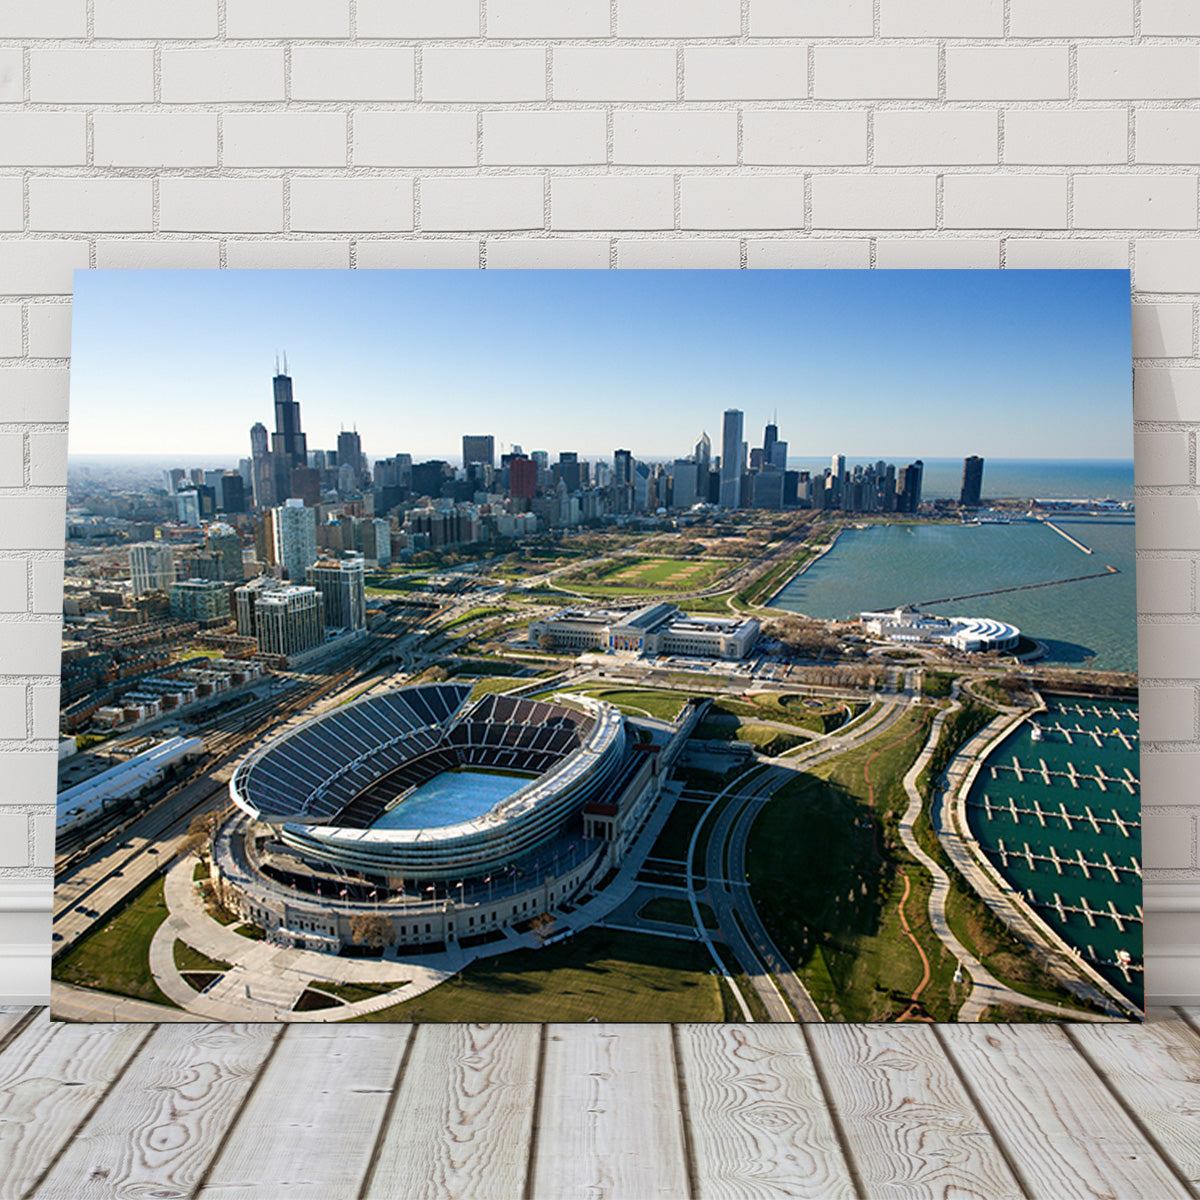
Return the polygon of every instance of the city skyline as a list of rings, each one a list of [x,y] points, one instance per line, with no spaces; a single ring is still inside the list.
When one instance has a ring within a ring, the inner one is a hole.
[[[960,457],[980,451],[980,423],[994,407],[985,450],[993,458],[1128,458],[1130,451],[1128,272],[511,272],[499,273],[335,272],[90,272],[77,279],[70,447],[73,456],[245,456],[254,421],[272,423],[271,371],[275,353],[286,354],[310,446],[332,448],[346,428],[356,428],[371,460],[399,453],[457,461],[462,435],[475,430],[494,435],[498,454],[513,445],[609,459],[615,445],[630,444],[644,460],[677,458],[704,432],[716,443],[723,409],[745,412],[745,441],[757,444],[759,426],[777,421],[794,459],[845,450],[855,457]]]

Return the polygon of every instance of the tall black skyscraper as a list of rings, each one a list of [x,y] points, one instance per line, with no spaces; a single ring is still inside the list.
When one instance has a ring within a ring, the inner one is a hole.
[[[916,513],[920,509],[923,473],[923,460],[918,460],[900,470],[896,478],[896,510],[905,513]]]
[[[981,490],[984,458],[976,456],[968,456],[964,461],[960,499],[960,504],[969,507],[979,507],[981,500]]]
[[[276,430],[272,435],[271,445],[275,468],[276,496],[277,502],[291,495],[290,485],[292,468],[306,468],[308,464],[306,437],[301,429],[299,404],[293,398],[291,377],[286,372],[286,358],[283,373],[277,373],[273,380],[275,419]]]

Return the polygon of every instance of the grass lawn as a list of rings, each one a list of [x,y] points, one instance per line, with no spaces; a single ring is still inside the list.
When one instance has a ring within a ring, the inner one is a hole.
[[[808,739],[739,717],[728,720],[703,720],[695,729],[693,736],[703,740],[736,740],[750,743],[761,753],[773,756],[805,743]]]
[[[925,696],[933,698],[946,698],[950,696],[952,684],[957,675],[950,673],[927,670],[923,673],[922,682],[922,692]]]
[[[173,957],[176,968],[181,971],[204,971],[223,972],[230,969],[231,964],[225,961],[213,959],[209,957],[180,940],[176,939],[173,946]]]
[[[383,983],[342,983],[314,980],[311,985],[312,989],[327,993],[350,1003],[373,998],[393,991],[408,984],[410,980],[401,980]]]
[[[626,714],[639,715],[648,714],[652,717],[673,721],[689,700],[702,697],[668,690],[647,688],[603,689],[589,688],[569,689],[613,704]]]
[[[675,804],[651,850],[649,857],[684,862],[692,833],[706,805],[701,802],[696,802],[679,799]]]
[[[355,1019],[365,1021],[466,1022],[581,1022],[593,1017],[602,1022],[638,1022],[642,1021],[703,1022],[740,1019],[727,1014],[717,977],[708,973],[713,961],[701,943],[599,928],[592,928],[556,945],[534,950],[521,950],[471,963],[460,975],[409,1001]]]
[[[149,969],[149,950],[153,935],[169,914],[163,897],[164,879],[159,876],[134,895],[125,908],[104,925],[82,939],[53,964],[52,973],[54,978],[70,983],[177,1008],[155,984]]]
[[[644,904],[637,914],[641,918],[691,927],[695,927],[691,904],[686,900],[674,897],[656,897]],[[698,906],[701,918],[707,929],[716,929],[718,925],[714,912],[707,903],[699,902]]]
[[[573,590],[598,595],[617,595],[640,591],[676,592],[702,590],[712,586],[731,571],[735,564],[729,560],[712,558],[680,559],[661,557],[639,557],[619,556],[580,572],[569,572],[560,578],[559,583]]]
[[[470,699],[475,700],[484,695],[496,693],[506,693],[531,682],[530,678],[517,678],[505,676],[493,676],[476,680],[473,684]]]

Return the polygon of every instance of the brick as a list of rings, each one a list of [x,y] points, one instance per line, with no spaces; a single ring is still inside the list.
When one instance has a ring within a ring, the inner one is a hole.
[[[1138,292],[1200,292],[1200,239],[1172,239],[1168,240],[1144,240],[1135,243],[1135,267],[1134,282]]]
[[[670,177],[652,176],[610,176],[554,178],[551,183],[551,226],[556,229],[575,230],[605,230],[668,229],[673,227],[673,182]]]
[[[736,238],[701,239],[693,238],[673,239],[620,240],[617,244],[617,267],[623,269],[688,269],[721,270],[738,269],[740,265],[740,243]]]
[[[1013,164],[1093,164],[1126,163],[1128,156],[1128,117],[1125,109],[1055,111],[1044,109],[1010,109],[1005,114],[1005,162]]]
[[[1141,32],[1143,36],[1190,36],[1200,34],[1200,12],[1190,0],[1141,0]]]
[[[10,550],[55,548],[62,540],[62,525],[65,518],[65,505],[62,496],[30,495],[0,495],[0,549]],[[19,667],[1,650],[0,661],[4,663],[6,672],[25,673],[39,668]],[[51,669],[58,669],[56,662]]]
[[[37,304],[27,305],[29,352],[32,357],[69,357],[71,345],[71,304]]]
[[[873,14],[871,0],[842,0],[837,4],[830,4],[825,0],[750,0],[750,36],[758,37],[871,37],[873,33]]]
[[[818,98],[875,99],[935,99],[938,93],[938,50],[932,46],[817,46],[815,51],[813,95]]]
[[[40,613],[57,613],[61,615],[62,609],[63,581],[63,559],[61,549],[54,557],[34,560],[31,565],[33,586],[33,611]]]
[[[0,0],[0,24],[5,39],[30,38],[81,38],[87,35],[86,0],[39,0],[35,3],[28,3],[24,0]]]
[[[940,111],[886,110],[876,112],[874,124],[874,162],[881,165],[958,164],[991,164],[998,161],[999,145],[998,116],[993,110],[948,109]]]
[[[750,109],[743,112],[743,162],[752,165],[818,165],[865,164],[867,160],[867,115],[865,111],[807,111]]]
[[[27,867],[29,859],[29,819],[24,813],[0,815],[0,867]],[[22,734],[13,736],[25,736],[22,729]]]
[[[270,47],[228,49],[178,50],[163,49],[162,53],[161,94],[163,103],[208,103],[270,101],[283,100],[285,95],[284,53],[282,48]]]
[[[725,111],[705,111],[693,112],[673,110],[638,111],[617,109],[613,115],[613,159],[614,163],[643,165],[672,164],[731,165],[737,162],[737,114]]]
[[[160,229],[166,232],[212,232],[223,233],[280,231],[283,223],[283,189],[281,180],[269,178],[239,179],[164,177],[159,184]]]
[[[1171,304],[1135,303],[1132,307],[1132,342],[1134,358],[1190,357],[1193,349],[1193,309],[1191,304]]]
[[[676,51],[667,47],[596,47],[564,46],[554,48],[552,56],[552,90],[554,100],[652,101],[676,99]]]
[[[1163,550],[1194,551],[1200,527],[1200,497],[1191,495],[1175,496],[1151,495],[1138,498],[1137,545],[1139,550]],[[1177,676],[1200,675],[1200,626],[1195,631],[1197,643],[1197,670],[1151,670],[1143,663],[1142,672],[1149,676]]]
[[[0,738],[13,739],[27,737],[26,704],[26,686],[22,684],[9,684],[0,686]],[[0,831],[0,846],[6,840]],[[0,817],[0,822],[13,818]]]
[[[350,33],[349,0],[226,0],[226,37],[275,39],[292,38],[333,38],[348,37]]]
[[[1134,415],[1136,420],[1151,421],[1200,421],[1200,368],[1190,367],[1181,368],[1137,367],[1134,372]]]
[[[0,112],[0,165],[31,166],[59,166],[82,165],[86,163],[86,115],[81,112]]]
[[[609,265],[609,241],[603,238],[574,239],[573,238],[491,238],[486,242],[486,260],[488,269],[607,269]]]
[[[31,50],[30,55],[30,97],[34,103],[119,103],[152,101],[154,92],[153,51],[149,49],[124,49],[102,50],[91,48],[84,50]]]
[[[1003,0],[925,0],[915,5],[909,0],[880,0],[880,36],[885,37],[1001,37],[1004,33]]]
[[[52,738],[57,739],[59,730],[59,714],[60,688],[56,685],[31,685],[29,689],[32,706],[32,736],[36,738]]]
[[[30,486],[42,486],[65,487],[67,482],[67,436],[65,432],[34,432],[29,434],[30,464]]]
[[[1059,238],[1043,238],[1031,239],[1005,238],[1005,262],[1007,267],[1014,269],[1127,269],[1129,264],[1129,242],[1103,239]]]
[[[610,12],[608,0],[489,0],[487,10],[486,35],[497,38],[608,38],[610,30]]]
[[[943,216],[945,228],[1061,228],[1067,221],[1067,179],[1061,176],[1010,175],[1006,176],[947,176],[943,185]]]
[[[878,239],[876,245],[876,266],[880,269],[997,269],[1000,264],[1000,245],[998,239],[980,238],[906,238],[902,239]]]
[[[1144,46],[1082,46],[1077,50],[1078,94],[1081,99],[1194,98],[1200,95],[1200,49],[1194,45],[1186,46],[1166,45]]]
[[[32,751],[24,748],[16,751],[0,751],[0,778],[5,779],[5,788],[0,790],[0,804],[23,805],[52,801],[55,794],[55,781],[57,766],[57,752],[53,750],[45,751]]]
[[[47,177],[31,179],[29,184],[30,204],[30,228],[35,230],[132,232],[147,231],[152,228],[152,182],[147,179],[120,179]]]
[[[1185,485],[1190,483],[1192,474],[1190,449],[1187,436],[1181,432],[1134,432],[1136,480],[1139,485]]]
[[[472,112],[363,112],[355,115],[353,125],[353,160],[356,165],[415,166],[475,166],[478,156],[476,115]]]
[[[1135,158],[1138,163],[1189,164],[1196,162],[1200,153],[1200,111],[1192,109],[1143,109],[1137,112],[1135,127]]]
[[[24,353],[22,342],[22,320],[21,305],[17,303],[0,304],[0,357],[18,357]]]
[[[28,604],[28,588],[26,559],[13,557],[0,559],[0,612],[27,612]]]
[[[1195,710],[1196,692],[1194,687],[1147,687],[1144,683],[1139,690],[1140,733],[1143,740],[1155,742],[1196,740],[1196,715]]]
[[[312,232],[405,231],[413,229],[413,183],[411,179],[381,178],[297,178],[291,182],[290,224],[291,230]]]
[[[26,242],[0,242],[0,294],[70,294],[73,287],[73,273],[75,269],[87,269],[89,262],[88,244],[84,241],[39,240]]]
[[[226,244],[226,266],[230,269],[348,269],[350,265],[350,241],[320,241],[230,240]]]
[[[946,97],[951,100],[998,99],[1066,99],[1069,93],[1068,70],[1068,51],[1066,46],[1023,47],[948,47],[946,51]]]
[[[21,433],[0,433],[0,488],[18,488],[24,486],[24,453],[25,439]]]
[[[1077,228],[1195,229],[1197,222],[1197,196],[1195,176],[1080,175],[1075,177],[1073,225]]]
[[[862,229],[930,228],[935,224],[936,193],[934,176],[859,176],[816,176],[812,182],[812,222],[814,228]]]
[[[709,46],[687,48],[684,52],[684,98],[688,100],[751,100],[802,99],[808,96],[807,51],[803,46]]]
[[[663,5],[660,0],[617,0],[617,33],[619,37],[638,38],[685,38],[738,36],[741,32],[741,0],[691,0],[685,5]]]
[[[17,231],[22,230],[24,224],[22,179],[18,176],[0,177],[0,230]],[[35,224],[31,224],[32,229],[43,228]]]
[[[440,0],[436,5],[424,0],[358,0],[356,26],[359,37],[392,37],[410,39],[476,37],[480,34],[480,6],[477,0]]]
[[[217,117],[215,113],[168,112],[162,113],[97,112],[93,118],[93,153],[95,166],[217,166]]]
[[[1200,754],[1186,751],[1162,751],[1142,750],[1140,770],[1142,803],[1146,806],[1193,806],[1195,802],[1195,780],[1200,769]],[[1164,629],[1180,632],[1179,627],[1143,627],[1141,632],[1145,633],[1149,628]],[[1161,819],[1157,814],[1154,823]]]
[[[188,38],[197,39],[214,38],[218,35],[217,0],[190,0],[185,5],[173,0],[94,0],[94,35],[99,38]]]
[[[542,177],[535,175],[477,177],[431,177],[423,180],[421,190],[421,223],[423,229],[448,231],[497,230],[542,228],[544,224],[544,186]]]
[[[290,95],[293,100],[406,101],[415,99],[415,53],[412,47],[329,47],[297,46],[292,49]]]
[[[38,422],[66,422],[68,409],[68,372],[64,369],[12,367],[0,369],[0,421],[7,422],[33,421]],[[0,544],[4,540],[0,529]]]
[[[220,265],[220,245],[218,240],[169,240],[165,238],[148,239],[98,240],[96,248],[96,267],[103,269],[217,269]]]
[[[802,177],[774,176],[749,177],[727,176],[684,177],[681,183],[681,227],[695,229],[794,229],[804,224],[804,181]]]
[[[223,118],[223,165],[237,167],[344,166],[347,158],[347,116],[343,113],[229,113]]]
[[[1039,0],[1011,0],[1009,35],[1013,37],[1058,37],[1072,39],[1087,37],[1126,37],[1134,34],[1133,0],[1056,0],[1051,5]]]
[[[478,241],[457,238],[449,240],[414,239],[403,240],[387,239],[358,240],[357,245],[357,268],[365,269],[478,269],[480,250]]]
[[[751,269],[865,269],[870,268],[870,242],[869,238],[844,239],[820,237],[746,239],[747,266]]]
[[[22,101],[24,92],[23,52],[19,49],[0,49],[0,103],[17,103]]]
[[[540,100],[546,99],[545,51],[537,47],[477,48],[431,47],[424,50],[422,94],[425,101],[494,102]]]
[[[1189,814],[1170,815],[1156,814],[1153,820],[1144,822],[1142,837],[1142,858],[1145,869],[1176,869],[1192,867],[1195,853],[1195,818]]]
[[[524,111],[483,113],[482,162],[491,165],[559,165],[604,163],[607,158],[607,139],[606,116],[602,110],[536,112]]]

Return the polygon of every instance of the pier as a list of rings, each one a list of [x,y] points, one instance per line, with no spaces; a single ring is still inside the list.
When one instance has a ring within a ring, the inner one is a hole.
[[[1060,852],[1054,845],[1047,848],[1048,852],[1043,853],[1033,849],[1028,842],[1023,843],[1020,850],[1009,849],[1001,838],[993,853],[1001,860],[1002,866],[1007,867],[1010,859],[1025,865],[1031,873],[1038,872],[1038,863],[1046,863],[1053,867],[1058,875],[1063,875],[1066,868],[1079,869],[1085,879],[1091,880],[1093,872],[1108,874],[1114,883],[1121,883],[1121,874],[1141,878],[1140,864],[1131,855],[1128,866],[1114,861],[1108,853],[1103,854],[1103,861],[1088,859],[1081,848],[1076,850],[1073,856],[1068,852]]]
[[[1007,805],[997,805],[985,794],[980,801],[967,800],[967,808],[984,809],[989,823],[997,814],[1006,812],[1013,817],[1013,824],[1019,824],[1019,816],[1024,815],[1037,819],[1045,828],[1047,820],[1061,820],[1068,831],[1073,831],[1075,821],[1090,823],[1095,833],[1100,834],[1102,825],[1113,825],[1127,839],[1134,835],[1132,831],[1140,828],[1140,821],[1121,817],[1114,808],[1111,817],[1096,816],[1090,808],[1085,808],[1085,815],[1069,812],[1061,801],[1057,813],[1051,809],[1043,809],[1035,799],[1033,808],[1018,807],[1015,798],[1008,798]]]
[[[1043,525],[1057,533],[1069,542],[1086,554],[1091,555],[1094,551],[1048,519],[1039,515],[1036,519],[1040,521]]]
[[[995,588],[984,591],[917,601],[913,607],[926,607],[1001,594],[1054,586],[1104,577],[1121,573],[1117,567],[1108,564],[1103,571],[1041,582]]]

